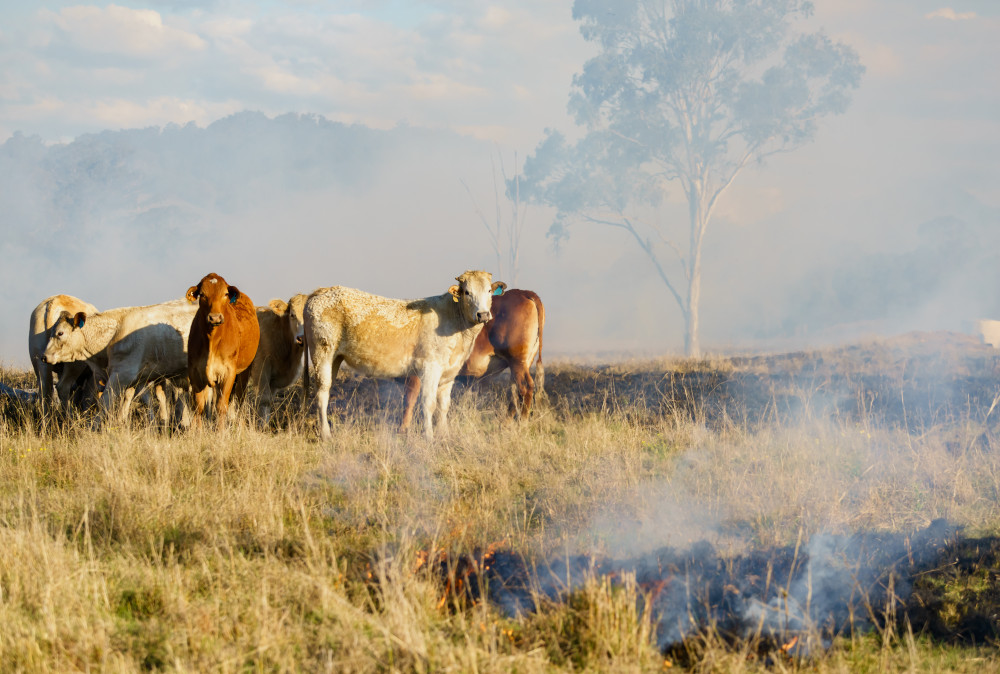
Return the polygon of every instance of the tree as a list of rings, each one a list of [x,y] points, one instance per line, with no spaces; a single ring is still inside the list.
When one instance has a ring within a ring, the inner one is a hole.
[[[680,309],[685,323],[685,353],[700,356],[699,325],[703,244],[714,206],[744,168],[777,153],[790,151],[813,139],[820,117],[845,111],[864,71],[855,50],[820,33],[793,33],[792,24],[812,15],[812,3],[802,0],[576,0],[572,9],[584,38],[601,48],[574,78],[568,109],[586,133],[575,143],[550,129],[525,164],[520,187],[522,198],[556,207],[557,214],[548,234],[559,243],[574,223],[585,222],[622,229],[641,247]],[[678,183],[688,205],[685,247],[660,223],[666,192],[670,183]]]

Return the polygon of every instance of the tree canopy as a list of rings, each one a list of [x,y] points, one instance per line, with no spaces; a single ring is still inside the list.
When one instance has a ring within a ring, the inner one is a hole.
[[[685,352],[697,356],[702,244],[716,201],[749,163],[797,148],[814,137],[820,117],[845,111],[864,71],[855,50],[820,33],[795,33],[792,25],[812,15],[812,3],[801,0],[576,0],[572,9],[584,37],[601,49],[574,78],[568,108],[585,133],[579,140],[569,141],[562,133],[550,129],[525,164],[520,190],[528,200],[553,205],[558,212],[549,234],[557,240],[568,236],[570,224],[581,220],[621,228],[644,250],[686,319]],[[678,185],[689,206],[689,218],[682,228],[686,243],[647,214],[660,207],[672,182]],[[668,261],[675,256],[682,272],[671,274]]]

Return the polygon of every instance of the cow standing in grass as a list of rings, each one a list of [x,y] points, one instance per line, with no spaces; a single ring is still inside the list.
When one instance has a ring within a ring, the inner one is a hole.
[[[73,316],[81,312],[84,316],[90,316],[99,312],[95,306],[69,295],[56,295],[43,300],[32,312],[30,317],[28,342],[29,356],[38,384],[39,399],[44,410],[51,404],[55,379],[55,390],[62,405],[67,406],[71,398],[74,387],[81,378],[88,378],[93,382],[90,368],[84,360],[63,362],[48,364],[43,357],[49,338],[49,332],[64,311]]]
[[[251,299],[215,273],[206,276],[196,285],[189,288],[186,295],[188,301],[199,305],[191,326],[188,341],[188,375],[195,406],[195,423],[200,425],[206,406],[210,389],[214,395],[216,420],[220,427],[225,425],[230,398],[238,375],[251,366],[258,347],[260,331],[254,305]]]
[[[530,290],[512,289],[493,296],[491,310],[493,316],[476,338],[472,352],[457,376],[474,378],[491,377],[509,368],[511,373],[511,399],[508,414],[524,418],[529,415],[535,398],[544,396],[544,370],[541,353],[545,316],[544,307],[538,295]],[[415,375],[406,379],[406,406],[404,418],[411,416],[420,381]],[[530,374],[530,367],[537,357],[534,377]]]
[[[418,375],[423,385],[421,394],[425,434],[429,440],[433,437],[435,420],[439,430],[445,430],[454,379],[470,354],[475,340],[485,323],[489,321],[492,292],[505,284],[492,281],[491,273],[482,271],[467,271],[455,279],[459,282],[442,295],[413,300],[391,299],[340,286],[317,289],[306,302],[304,316],[307,349],[312,358],[321,438],[331,437],[327,410],[331,386],[342,362],[368,376],[390,378]],[[411,418],[404,417],[401,431],[407,428]],[[413,391],[408,406],[412,406],[418,391]]]
[[[119,421],[126,420],[137,388],[149,383],[156,385],[154,391],[160,403],[161,420],[168,424],[172,406],[167,406],[167,394],[178,395],[177,385],[186,388],[185,376],[187,364],[187,338],[196,310],[184,300],[175,300],[159,304],[137,307],[124,307],[88,315],[84,311],[73,314],[63,311],[48,333],[48,339],[42,359],[48,365],[86,360],[96,378],[106,381],[106,388],[101,398],[102,420],[107,418],[116,403],[120,402]]]
[[[303,368],[305,345],[303,319],[303,311],[307,296],[298,293],[286,302],[275,298],[266,306],[257,307],[256,312],[260,333],[259,345],[251,367],[239,376],[249,380],[256,399],[258,411],[265,426],[269,420],[274,398],[277,392],[295,383],[300,378]],[[237,382],[236,389],[246,386]]]

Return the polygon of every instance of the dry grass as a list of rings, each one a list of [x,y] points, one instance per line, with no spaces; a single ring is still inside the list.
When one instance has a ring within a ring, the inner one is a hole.
[[[396,434],[386,414],[353,413],[334,427],[332,443],[319,444],[308,421],[292,418],[290,428],[262,433],[244,418],[226,430],[165,434],[142,423],[95,432],[86,418],[40,428],[33,410],[8,404],[0,416],[0,651],[0,671],[167,670],[202,671],[649,671],[685,667],[695,671],[980,671],[1000,664],[992,647],[962,648],[890,628],[842,639],[804,659],[763,654],[756,643],[728,641],[710,630],[685,642],[685,657],[666,660],[658,650],[647,591],[632,577],[591,576],[561,601],[539,600],[539,611],[512,619],[491,604],[443,594],[447,580],[422,561],[428,549],[450,559],[501,541],[535,559],[586,552],[623,556],[665,545],[681,547],[703,538],[732,551],[784,544],[818,531],[908,530],[943,516],[976,532],[995,533],[1000,519],[1000,457],[993,419],[981,408],[918,432],[862,415],[803,413],[795,418],[750,414],[731,401],[721,417],[709,413],[707,397],[664,412],[640,400],[609,396],[601,409],[576,407],[564,395],[520,425],[504,421],[490,392],[470,391],[453,404],[450,435],[435,443]],[[719,357],[675,370],[729,377],[740,366]],[[549,381],[573,380],[573,365],[551,367]],[[22,386],[31,377],[5,369],[0,380]],[[668,369],[667,361],[636,368]],[[616,364],[611,377],[631,367]]]

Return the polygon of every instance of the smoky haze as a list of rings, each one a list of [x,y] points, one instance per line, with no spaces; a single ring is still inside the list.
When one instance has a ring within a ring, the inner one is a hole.
[[[580,36],[568,1],[494,8],[482,3],[413,3],[412,11],[377,2],[369,14],[356,3],[321,3],[320,27],[335,26],[338,39],[310,26],[310,8],[275,10],[254,3],[239,37],[245,49],[272,57],[274,69],[247,67],[255,59],[234,48],[236,33],[221,35],[229,5],[182,3],[105,7],[40,3],[38,12],[7,8],[0,48],[8,83],[0,105],[0,294],[6,319],[0,326],[0,363],[27,367],[25,324],[32,307],[49,295],[68,292],[104,309],[172,300],[211,270],[220,274],[259,303],[339,283],[398,298],[441,294],[465,268],[497,269],[493,250],[474,203],[492,220],[495,204],[492,165],[500,155],[509,171],[533,151],[547,127],[574,134],[565,110],[572,78],[592,52]],[[705,350],[781,348],[912,330],[969,330],[975,319],[1000,316],[1000,164],[997,10],[992,3],[818,2],[810,25],[856,48],[867,73],[846,114],[824,121],[813,143],[742,173],[720,204],[706,237],[701,333]],[[546,234],[554,212],[531,205],[525,218],[517,285],[537,291],[547,304],[546,349],[550,354],[679,352],[684,341],[680,313],[639,248],[621,232],[581,227],[556,251]],[[140,46],[117,38],[140,13],[147,29],[161,31]],[[660,214],[664,221],[685,221],[687,204],[676,193]],[[27,58],[39,76],[15,66]]]

